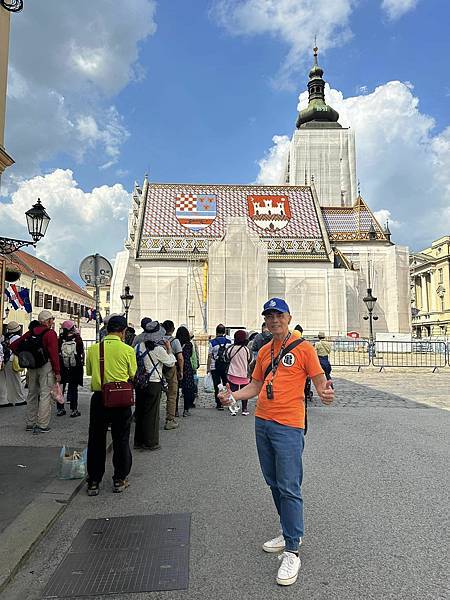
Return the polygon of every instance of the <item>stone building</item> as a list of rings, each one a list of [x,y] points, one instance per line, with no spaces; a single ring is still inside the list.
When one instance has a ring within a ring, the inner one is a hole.
[[[316,48],[309,83],[309,106],[299,113],[284,174],[278,186],[151,183],[146,177],[142,187],[136,184],[132,196],[125,249],[117,255],[111,289],[111,312],[120,312],[120,294],[126,282],[135,296],[129,318],[136,323],[143,314],[162,320],[169,317],[177,323],[184,322],[198,332],[212,333],[219,321],[230,327],[259,328],[261,305],[270,296],[282,296],[289,302],[295,323],[300,322],[308,334],[323,330],[330,336],[345,336],[349,331],[367,335],[366,309],[362,299],[370,286],[376,298],[377,331],[410,333],[409,249],[392,244],[389,228],[380,225],[356,188],[356,166],[353,133],[338,124],[339,114],[325,103],[323,72],[317,63]]]
[[[450,333],[450,236],[445,236],[432,242],[431,246],[419,252],[411,254],[411,281],[413,312],[412,324],[413,332],[416,337],[447,337]]]
[[[5,117],[6,109],[7,77],[8,71],[9,42],[10,24],[10,18],[11,12],[0,4],[0,182],[3,171],[15,162],[7,152],[4,146]]]

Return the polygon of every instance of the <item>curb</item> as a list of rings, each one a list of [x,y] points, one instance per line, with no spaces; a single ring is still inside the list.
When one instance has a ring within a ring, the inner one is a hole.
[[[74,497],[84,485],[86,479],[76,480],[60,480],[55,478],[18,516],[0,535],[0,593],[2,593],[28,557],[32,550],[64,511]],[[111,439],[107,445],[107,454],[113,449]]]

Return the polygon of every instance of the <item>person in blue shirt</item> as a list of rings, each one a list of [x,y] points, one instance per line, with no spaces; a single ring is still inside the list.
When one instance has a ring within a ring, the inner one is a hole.
[[[227,383],[227,362],[226,351],[229,345],[231,345],[231,339],[226,335],[226,328],[222,323],[216,326],[216,337],[210,340],[208,352],[207,373],[211,373],[214,386],[215,394],[216,410],[223,411],[224,409],[218,397],[218,386],[222,383],[225,387]]]

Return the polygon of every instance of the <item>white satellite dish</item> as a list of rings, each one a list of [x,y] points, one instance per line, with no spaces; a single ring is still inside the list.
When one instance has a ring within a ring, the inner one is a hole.
[[[89,285],[95,285],[102,286],[109,285],[113,272],[112,266],[108,260],[99,254],[95,254],[86,257],[80,264],[79,271],[80,276],[85,283]]]

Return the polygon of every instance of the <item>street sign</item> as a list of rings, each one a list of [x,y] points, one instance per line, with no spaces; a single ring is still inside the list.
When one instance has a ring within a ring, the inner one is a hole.
[[[360,333],[355,331],[352,331],[347,333],[347,337],[349,337],[353,339],[357,339],[360,338]]]
[[[109,285],[112,277],[113,269],[111,265],[107,259],[97,253],[96,255],[87,256],[81,263],[79,269],[80,276],[87,285],[97,285],[102,286]]]

